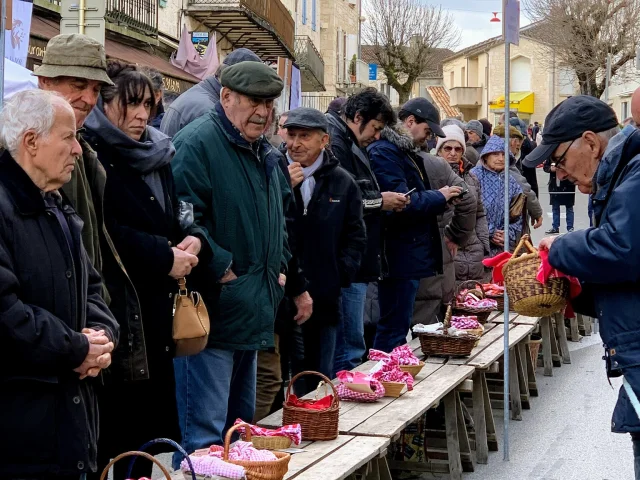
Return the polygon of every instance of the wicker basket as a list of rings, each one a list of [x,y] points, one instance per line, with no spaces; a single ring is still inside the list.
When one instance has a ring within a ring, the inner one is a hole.
[[[303,371],[292,378],[287,389],[285,399],[283,406],[283,425],[300,424],[301,426],[303,440],[319,440],[321,441],[332,440],[338,437],[339,398],[335,387],[329,379],[319,372],[307,371]],[[332,405],[327,410],[311,410],[288,405],[288,400],[292,386],[298,378],[305,375],[316,375],[321,377],[326,385],[330,386],[334,397]]]
[[[252,436],[251,441],[256,449],[275,450],[281,450],[289,448],[291,445],[292,441],[289,437],[277,436],[270,437],[264,436]]]
[[[100,476],[100,480],[107,480],[110,468],[117,462],[124,458],[131,457],[143,457],[155,464],[159,468],[166,480],[171,480],[171,476],[167,469],[156,458],[149,454],[145,452],[139,451],[130,451],[121,454],[116,457],[105,467]]]
[[[497,311],[504,311],[504,297],[503,295],[495,296],[487,294],[486,298],[494,300],[497,302]]]
[[[420,361],[421,362],[417,365],[400,365],[399,367],[402,371],[410,373],[414,379],[417,375],[418,375],[424,366],[425,364],[424,362]]]
[[[433,355],[438,356],[468,356],[480,337],[470,334],[456,336],[448,335],[447,331],[450,325],[450,321],[452,314],[452,309],[449,304],[444,321],[444,334],[426,333],[418,333],[423,353],[427,356]]]
[[[541,262],[538,252],[530,243],[528,235],[523,235],[512,257],[503,268],[506,288],[509,296],[511,309],[521,315],[535,317],[549,316],[563,309],[566,305],[569,294],[569,283],[567,278],[552,278],[542,285],[536,278]],[[518,256],[524,246],[530,252]]]
[[[384,397],[389,397],[398,398],[401,394],[406,385],[404,382],[389,382],[381,381],[381,382],[385,389]]]
[[[453,311],[453,315],[459,316],[457,315],[465,316],[472,315],[477,316],[479,322],[483,324],[486,323],[491,313],[495,309],[485,307],[477,308],[464,305],[463,304],[468,294],[473,293],[482,298],[486,298],[486,294],[481,283],[473,280],[462,282],[457,286],[454,302]],[[479,290],[476,289],[465,292],[467,293],[463,296],[459,292],[467,285],[479,286]]]

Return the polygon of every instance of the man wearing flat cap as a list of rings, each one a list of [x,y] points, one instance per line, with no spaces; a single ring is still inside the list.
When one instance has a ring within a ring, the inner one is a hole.
[[[286,267],[290,256],[287,245],[284,205],[291,194],[279,163],[281,155],[263,136],[276,99],[283,89],[283,83],[273,69],[262,63],[247,61],[228,67],[222,72],[220,102],[210,111],[181,130],[174,138],[176,154],[172,162],[178,196],[193,205],[195,222],[205,233],[199,267],[191,274],[193,287],[203,295],[212,320],[208,347],[198,355],[179,358],[175,361],[178,411],[185,449],[190,452],[222,442],[226,431],[236,419],[251,420],[254,416],[256,388],[256,352],[274,347],[274,320],[276,311],[284,293]]]
[[[314,302],[313,313],[310,319],[302,325],[304,345],[304,359],[301,370],[318,371],[331,378],[333,374],[333,367],[337,330],[340,319],[339,301],[342,288],[349,287],[360,268],[361,254],[366,246],[366,235],[362,209],[362,199],[359,188],[351,175],[341,167],[338,161],[327,147],[329,142],[328,122],[324,114],[317,110],[303,107],[291,111],[284,125],[286,129],[287,160],[289,164],[299,163],[305,179],[293,189],[296,208],[294,223],[296,231],[296,254],[309,283],[308,290]],[[303,395],[311,391],[317,386],[317,379],[311,379],[306,384],[298,383],[296,392]]]
[[[611,427],[614,433],[631,433],[634,447],[636,479],[640,479],[640,410],[637,399],[640,394],[640,318],[637,313],[640,305],[640,210],[637,205],[640,188],[640,132],[634,126],[627,126],[619,133],[618,120],[610,106],[598,99],[588,96],[576,96],[563,101],[550,112],[546,119],[541,143],[524,161],[532,168],[548,159],[559,180],[568,180],[575,184],[582,193],[592,195],[594,218],[593,227],[541,240],[540,248],[549,250],[549,263],[560,271],[578,278],[582,282],[583,292],[573,303],[575,311],[599,318],[604,346],[608,377],[624,376],[624,380],[613,415]]]

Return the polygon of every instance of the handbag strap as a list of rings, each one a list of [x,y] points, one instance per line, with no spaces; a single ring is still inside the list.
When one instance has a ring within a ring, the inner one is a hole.
[[[178,284],[178,289],[180,297],[181,296],[186,296],[188,295],[188,291],[186,285],[186,279],[187,278],[183,277],[177,280]]]

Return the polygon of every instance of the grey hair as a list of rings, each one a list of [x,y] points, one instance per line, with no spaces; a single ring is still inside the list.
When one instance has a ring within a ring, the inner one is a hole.
[[[16,93],[11,98],[4,106],[0,112],[0,145],[8,150],[12,156],[16,156],[20,143],[27,132],[32,131],[39,137],[47,137],[53,127],[56,115],[56,109],[62,107],[73,113],[73,109],[64,98],[58,93],[36,89],[32,89]]]
[[[445,118],[447,119],[443,119],[440,123],[441,128],[442,127],[450,125],[455,125],[459,127],[464,133],[466,129],[466,123],[456,118]]]
[[[164,91],[163,76],[157,69],[150,67],[145,66],[139,68],[151,81],[154,91],[155,92]]]
[[[620,127],[616,126],[606,131],[598,132],[597,134],[601,139],[606,141],[607,142],[620,132]]]

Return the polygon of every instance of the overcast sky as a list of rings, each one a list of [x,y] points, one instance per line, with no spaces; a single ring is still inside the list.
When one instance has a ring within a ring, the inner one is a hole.
[[[453,17],[455,25],[461,30],[461,41],[457,50],[473,45],[495,36],[501,35],[502,31],[502,23],[489,23],[493,16],[492,12],[499,12],[498,17],[502,19],[501,11],[502,7],[502,0],[426,0],[426,3],[432,5],[440,5],[445,9],[449,11]],[[523,15],[521,15],[521,26],[524,26],[531,22]]]

